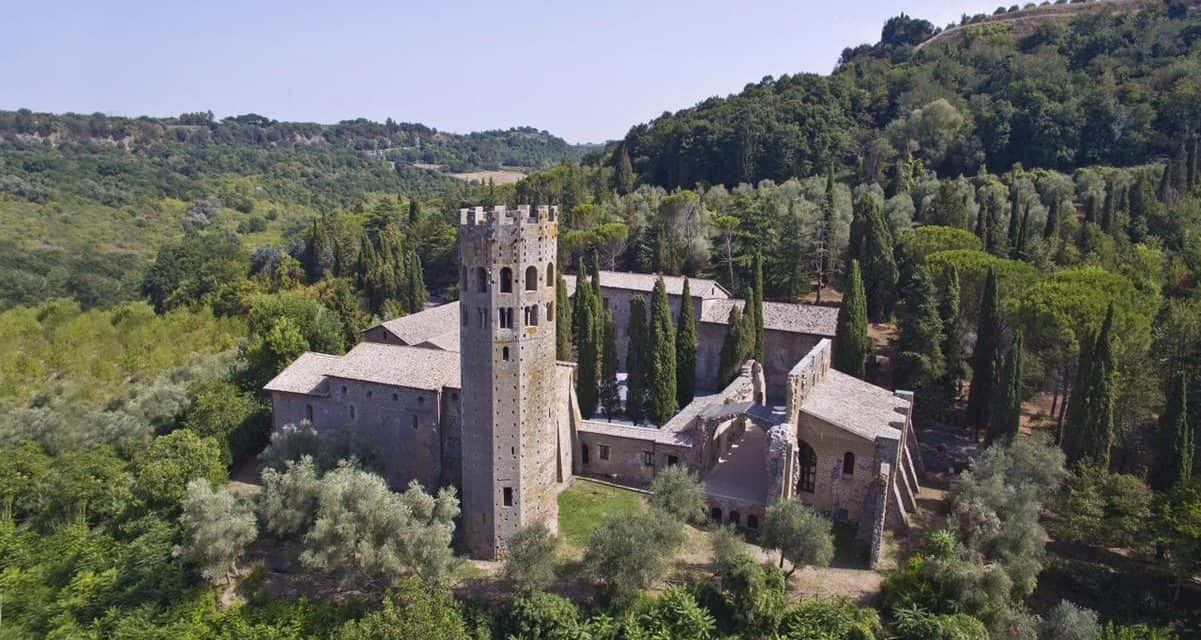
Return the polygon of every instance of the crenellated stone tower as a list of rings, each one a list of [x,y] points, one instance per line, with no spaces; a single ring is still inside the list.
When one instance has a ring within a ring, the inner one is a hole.
[[[520,206],[513,210],[500,206],[487,210],[481,207],[460,210],[459,240],[462,269],[460,284],[460,342],[462,409],[463,530],[470,553],[477,558],[491,559],[503,554],[506,540],[521,526],[540,521],[557,531],[557,452],[555,323],[557,319],[556,298],[557,208]]]

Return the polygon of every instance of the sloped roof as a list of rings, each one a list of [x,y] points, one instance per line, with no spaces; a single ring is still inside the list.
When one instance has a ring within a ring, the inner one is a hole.
[[[887,390],[831,368],[813,387],[801,404],[800,411],[865,439],[874,440],[879,437],[899,438],[909,407],[909,401]]]
[[[456,342],[459,320],[459,303],[457,301],[430,307],[421,311],[384,322],[376,326],[382,326],[406,345],[415,345],[445,334],[452,330],[456,332]]]
[[[628,272],[609,271],[601,270],[600,275],[602,288],[610,288],[651,293],[659,275]],[[688,277],[691,296],[706,299],[729,299],[730,293],[714,280]],[[681,276],[663,276],[666,291],[670,295],[682,295],[685,277]],[[575,292],[576,275],[563,275],[569,295]]]
[[[327,378],[339,378],[416,389],[436,391],[444,387],[460,388],[459,354],[455,352],[401,345],[363,342],[342,357],[316,353],[305,353],[265,386],[265,390],[315,395],[320,392],[319,387]]]
[[[838,308],[807,304],[796,304],[764,301],[763,305],[765,329],[794,333],[800,333],[830,337],[836,335]],[[700,319],[702,323],[726,324],[731,308],[735,306],[744,310],[745,302],[740,299],[712,299],[703,301]]]

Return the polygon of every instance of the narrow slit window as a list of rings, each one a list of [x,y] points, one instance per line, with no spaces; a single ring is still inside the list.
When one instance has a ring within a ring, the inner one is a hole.
[[[513,506],[513,491],[511,487],[503,487],[503,504],[505,507],[509,507]]]

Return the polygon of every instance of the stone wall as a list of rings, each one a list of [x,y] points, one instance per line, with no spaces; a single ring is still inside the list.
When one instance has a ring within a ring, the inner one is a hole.
[[[642,488],[648,487],[654,479],[658,471],[673,464],[685,464],[691,468],[692,448],[658,443],[651,438],[626,437],[589,431],[585,422],[585,428],[579,431],[574,467],[580,475],[595,477],[630,486]],[[608,451],[607,460],[602,454],[605,447]],[[648,453],[650,457],[650,464],[645,460]]]
[[[817,457],[814,492],[796,491],[796,498],[820,511],[830,514],[837,519],[858,520],[861,506],[876,472],[876,444],[801,412],[798,424],[798,451],[803,450],[806,445],[812,448]],[[848,453],[854,456],[853,473],[843,473],[844,457]]]
[[[648,316],[648,324],[651,311],[651,292],[643,292],[612,288],[605,286],[605,280],[602,274],[601,281],[602,305],[612,313],[614,323],[615,335],[619,364],[619,370],[626,371],[625,365],[628,353],[629,331],[629,302],[635,295],[639,295],[645,300]],[[682,296],[668,293],[668,301],[674,323],[678,321]],[[694,318],[698,318],[701,310],[701,298],[693,296],[692,301],[694,312]],[[702,370],[698,361],[697,373]],[[698,324],[698,344],[700,341]]]
[[[789,371],[822,340],[819,336],[773,330],[765,330],[765,353],[764,374],[766,379],[768,399],[773,402],[782,402],[786,400]],[[717,377],[720,366],[720,352],[729,326],[723,323],[698,323],[697,388],[714,389],[718,387]]]
[[[340,429],[353,430],[371,442],[383,467],[384,477],[393,488],[404,488],[414,478],[431,492],[444,484],[455,474],[445,475],[442,467],[444,443],[458,427],[457,411],[448,416],[443,415],[444,402],[440,392],[413,389],[346,379],[330,378],[327,382],[329,396],[317,397],[277,392],[272,393],[273,423],[276,430],[287,424],[300,424],[311,411],[313,427],[317,430]],[[450,424],[443,424],[444,416]]]

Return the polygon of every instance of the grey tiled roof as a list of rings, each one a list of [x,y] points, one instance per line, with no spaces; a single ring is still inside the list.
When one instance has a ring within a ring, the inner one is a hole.
[[[424,390],[438,390],[444,387],[460,388],[459,353],[426,348],[365,342],[359,344],[344,356],[305,353],[263,388],[268,391],[280,391],[313,395],[319,392],[320,383],[329,378],[340,378]]]
[[[326,393],[319,388],[326,378],[326,372],[340,360],[340,356],[309,352],[301,355],[290,365],[273,379],[265,385],[264,390],[313,395],[320,395]]]
[[[652,293],[658,274],[647,274],[628,272],[607,271],[601,270],[600,275],[602,288],[611,288]],[[692,297],[698,297],[704,299],[726,299],[730,297],[730,293],[714,280],[697,278],[689,278],[690,293]],[[684,276],[663,276],[666,291],[670,295],[682,295]],[[575,293],[576,275],[563,275],[569,294]]]
[[[836,331],[838,308],[806,304],[796,304],[764,301],[764,329],[795,333],[801,333],[822,336],[833,337]],[[705,323],[726,324],[732,307],[744,308],[745,303],[742,299],[704,300],[699,321]]]
[[[878,437],[899,438],[909,407],[909,402],[887,390],[831,368],[814,386],[801,404],[800,411],[849,432],[869,440],[874,440]]]
[[[586,420],[581,421],[578,428],[580,432],[634,440],[651,443],[688,447],[692,447],[692,436],[688,433],[669,431],[649,426],[637,426],[629,424],[613,423],[597,420]]]
[[[381,323],[384,328],[398,338],[404,345],[415,345],[452,331],[456,332],[457,342],[457,329],[460,321],[459,312],[459,303],[456,301],[445,304],[426,308],[420,312],[411,314]]]

